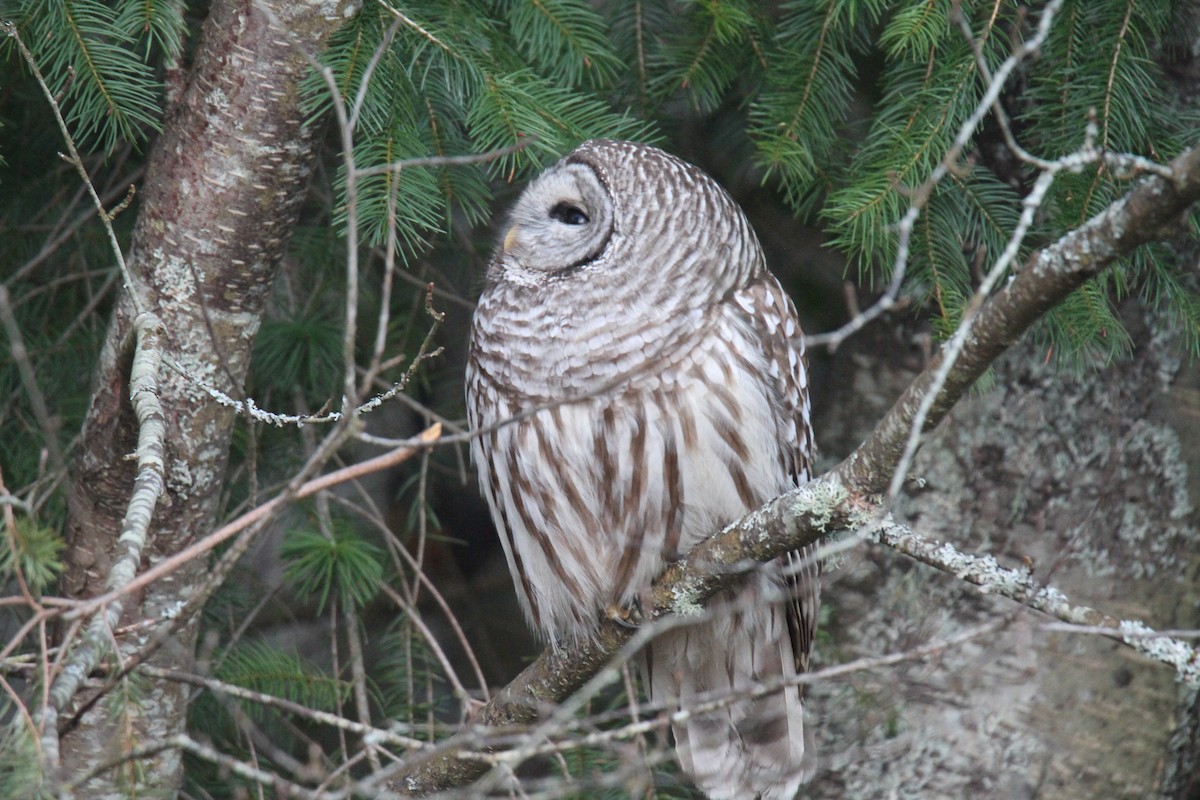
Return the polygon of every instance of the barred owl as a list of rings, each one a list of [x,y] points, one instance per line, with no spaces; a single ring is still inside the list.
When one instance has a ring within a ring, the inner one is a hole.
[[[696,168],[656,148],[629,142],[598,140],[584,143],[531,183],[516,203],[488,270],[486,287],[474,313],[467,373],[467,409],[474,437],[472,451],[524,612],[531,624],[553,643],[588,638],[605,610],[631,603],[668,563],[734,519],[808,478],[814,450],[802,338],[793,305],[765,264],[759,243],[740,209],[715,182]],[[654,639],[641,656],[641,675],[652,699],[687,709],[699,698],[738,697],[717,710],[691,716],[673,727],[677,755],[685,772],[712,798],[792,798],[814,769],[811,736],[806,736],[799,687],[757,699],[745,697],[757,685],[804,671],[812,644],[819,596],[818,569],[810,554],[795,553],[751,573],[744,584],[718,598],[698,623],[673,629]]]

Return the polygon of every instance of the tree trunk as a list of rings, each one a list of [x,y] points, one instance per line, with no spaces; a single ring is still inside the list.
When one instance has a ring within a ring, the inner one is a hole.
[[[348,1],[325,4],[221,0],[213,3],[180,98],[169,112],[148,168],[128,262],[135,282],[119,300],[97,368],[95,389],[73,473],[64,591],[73,598],[102,594],[132,484],[133,465],[124,457],[134,449],[135,429],[128,397],[128,351],[122,346],[135,315],[130,289],[165,322],[168,357],[191,377],[164,368],[160,381],[168,428],[165,493],[158,503],[142,566],[152,565],[214,529],[235,415],[214,401],[194,380],[200,380],[232,396],[240,396],[263,306],[301,203],[315,153],[313,128],[303,124],[299,84],[332,31],[351,12]],[[84,714],[78,725],[63,732],[61,761],[69,775],[82,773],[134,746],[159,742],[184,728],[188,696],[182,685],[150,680],[118,716],[101,701]],[[206,573],[206,564],[198,560],[127,601],[123,624],[162,621],[186,599]],[[179,752],[168,749],[145,763],[138,796],[172,796],[181,778]],[[161,667],[188,668],[193,655],[196,628],[193,622],[150,660]],[[96,777],[86,788],[88,797],[129,796],[119,770]],[[117,638],[122,657],[138,651],[152,631],[142,626]]]

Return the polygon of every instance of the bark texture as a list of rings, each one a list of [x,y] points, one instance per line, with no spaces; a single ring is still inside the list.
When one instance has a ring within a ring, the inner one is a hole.
[[[314,154],[314,131],[304,124],[298,85],[330,34],[355,7],[347,2],[305,3],[220,0],[211,7],[183,92],[169,112],[146,173],[129,261],[134,280],[118,304],[98,366],[93,397],[73,473],[64,589],[75,598],[103,593],[132,485],[133,465],[123,457],[135,447],[134,422],[128,398],[128,351],[123,347],[135,313],[129,290],[165,322],[168,358],[190,375],[235,397],[240,394],[264,303],[303,197]],[[213,401],[195,382],[167,369],[162,376],[162,397],[168,428],[167,487],[156,511],[145,553],[150,566],[213,529],[228,458],[233,413]],[[187,698],[183,685],[150,681],[124,718],[112,716],[103,702],[92,707],[75,726],[62,733],[63,768],[77,775],[133,745],[161,741],[184,726]],[[204,576],[206,565],[197,561],[128,602],[124,623],[160,620],[181,604]],[[147,762],[139,796],[170,796],[179,784],[180,755],[168,749]],[[151,660],[159,667],[187,668],[193,653],[195,628],[189,625]],[[128,777],[115,770],[93,780],[86,789],[88,797],[129,796]],[[118,638],[122,653],[133,653],[148,639],[149,629]]]

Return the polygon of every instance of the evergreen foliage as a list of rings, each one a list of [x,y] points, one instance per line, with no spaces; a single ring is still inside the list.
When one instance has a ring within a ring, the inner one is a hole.
[[[298,594],[316,596],[318,614],[323,612],[329,599],[334,598],[344,605],[352,603],[361,607],[371,600],[377,591],[382,575],[382,553],[379,548],[364,540],[356,529],[339,520],[326,535],[318,531],[301,528],[292,530],[281,547],[285,576]]]
[[[0,6],[0,18],[15,21],[49,85],[61,94],[67,122],[82,145],[95,143],[109,151],[120,141],[141,142],[159,127],[161,85],[155,78],[152,58],[159,52],[174,57],[179,52],[183,27],[182,8],[177,0],[113,4],[90,0],[26,0]],[[11,51],[11,42],[4,42]]]
[[[39,748],[37,740],[27,725],[22,724],[11,700],[6,696],[0,702],[0,710],[8,721],[0,732],[5,749],[0,758],[0,792],[4,797],[25,798],[32,800],[51,800],[57,795],[48,779],[43,773],[38,762]]]
[[[356,134],[355,163],[362,168],[432,155],[443,156],[503,149],[528,138],[530,147],[480,168],[407,169],[361,180],[358,211],[367,241],[383,244],[388,223],[389,197],[404,198],[394,206],[397,233],[407,255],[424,251],[432,234],[445,232],[453,211],[462,214],[471,225],[483,220],[492,202],[489,177],[523,175],[590,137],[646,138],[648,126],[613,109],[603,98],[583,88],[607,83],[619,62],[607,44],[604,21],[584,2],[564,2],[497,4],[509,11],[502,25],[487,3],[415,4],[396,16],[383,6],[369,3],[338,35],[325,59],[342,96],[355,102],[372,56],[386,39],[392,42],[372,70]],[[325,84],[315,78],[309,84],[314,114],[329,107]],[[344,173],[337,187],[344,193]]]
[[[419,734],[433,741],[437,738],[436,729],[427,723],[430,718],[445,719],[452,713],[441,668],[428,646],[416,632],[408,614],[399,614],[379,639],[382,654],[374,675],[382,710],[389,718],[404,722]]]
[[[39,525],[27,517],[18,517],[8,535],[0,544],[0,580],[8,581],[19,575],[29,590],[38,596],[51,585],[62,568],[61,553],[65,544],[55,529]]]
[[[698,125],[719,138],[712,149],[749,154],[747,168],[797,217],[826,229],[851,274],[872,287],[887,284],[897,249],[896,224],[984,92],[985,82],[953,13],[961,8],[991,70],[1030,32],[1042,4],[929,0],[795,0],[775,5],[742,0],[456,0],[417,0],[402,6],[369,0],[335,37],[323,59],[349,109],[357,111],[353,158],[357,167],[526,147],[489,162],[401,169],[364,178],[356,188],[364,283],[381,279],[381,249],[394,235],[402,267],[450,292],[476,286],[489,219],[502,195],[579,142],[592,137],[633,138],[669,145],[671,134]],[[49,591],[60,567],[64,474],[47,463],[47,437],[69,454],[87,407],[87,381],[120,280],[74,174],[53,155],[62,146],[37,88],[6,36],[0,39],[0,226],[5,244],[0,270],[38,387],[31,392],[12,346],[0,353],[0,464],[7,489],[26,503],[0,549],[0,577],[11,587],[18,571],[33,593]],[[1012,78],[1002,98],[1019,143],[1037,156],[1052,158],[1079,148],[1089,118],[1096,121],[1101,147],[1166,160],[1197,140],[1197,108],[1182,100],[1165,67],[1196,34],[1189,4],[1164,0],[1068,0],[1041,54]],[[60,101],[98,188],[112,206],[141,174],[145,151],[162,122],[163,78],[197,34],[187,7],[177,0],[0,0],[0,19],[13,21]],[[346,176],[331,134],[319,177],[256,347],[250,393],[279,412],[311,411],[339,401],[344,293],[338,237],[346,235]],[[985,265],[1004,249],[1034,172],[1005,153],[993,119],[982,127],[966,156],[933,192],[912,234],[906,291],[943,337],[956,325]],[[1046,348],[1064,363],[1093,366],[1130,347],[1114,301],[1131,294],[1174,315],[1193,355],[1200,354],[1200,289],[1169,248],[1148,249],[1105,280],[1085,286],[1041,326]],[[328,533],[296,527],[280,548],[288,592],[315,600],[316,614],[347,625],[346,612],[368,613],[381,588],[414,581],[356,526],[339,517]],[[214,675],[229,683],[346,715],[350,689],[347,674],[269,645],[240,618],[259,598],[241,597],[235,610],[203,621],[220,642]],[[433,740],[445,734],[439,720],[453,715],[442,665],[406,612],[382,635],[360,625],[376,655],[372,689],[377,708]],[[1132,177],[1096,168],[1061,176],[1040,211],[1025,255],[1083,222],[1129,188]],[[302,435],[245,428],[235,448],[230,511],[301,459]],[[392,300],[387,352],[412,354],[426,329],[423,287],[401,282]],[[191,710],[193,726],[239,758],[252,750],[222,704],[205,692]],[[304,759],[311,740],[287,714],[237,700],[282,748]],[[28,772],[32,742],[13,734],[0,757],[0,792],[37,782]],[[411,541],[430,518],[415,475],[400,496]],[[314,124],[332,108],[326,84],[316,73],[305,87]],[[226,792],[218,771],[192,760],[196,796]],[[570,763],[581,777],[612,766],[612,751],[585,751]],[[357,745],[344,739],[328,747],[327,765],[345,763]],[[135,687],[127,681],[112,697],[117,706],[135,704]],[[137,204],[114,223],[126,246]],[[46,431],[35,411],[47,403],[54,427]],[[379,300],[364,295],[362,318],[371,319]],[[441,414],[461,418],[457,398]],[[275,459],[270,448],[286,448],[293,457]]]
[[[216,671],[216,677],[226,683],[292,701],[318,711],[336,711],[338,702],[347,696],[348,686],[343,682],[330,677],[323,669],[306,659],[262,642],[247,642],[227,649]],[[260,721],[268,718],[271,712],[254,703],[245,703],[245,711]]]

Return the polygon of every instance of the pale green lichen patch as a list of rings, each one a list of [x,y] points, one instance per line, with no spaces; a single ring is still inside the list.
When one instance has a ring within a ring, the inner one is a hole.
[[[826,477],[811,482],[790,493],[781,511],[789,519],[801,521],[821,532],[827,531],[834,518],[844,516],[849,509],[845,507],[850,496],[848,492],[841,482],[831,477]],[[759,532],[760,540],[765,541],[772,533],[760,527]],[[865,524],[869,516],[860,523],[854,522],[853,524]]]
[[[669,611],[674,614],[680,616],[698,616],[704,614],[704,609],[698,589],[691,581],[686,581],[671,588],[671,594],[672,598]]]

